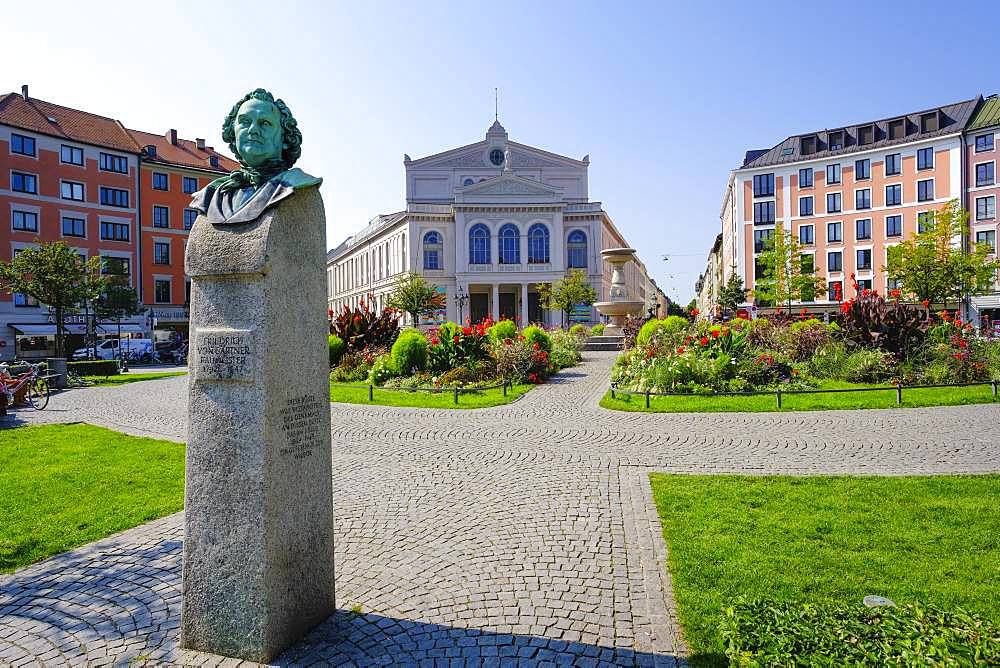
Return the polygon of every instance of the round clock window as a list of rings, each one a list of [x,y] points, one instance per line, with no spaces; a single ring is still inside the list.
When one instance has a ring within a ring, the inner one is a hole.
[[[504,161],[504,153],[501,149],[495,148],[490,151],[489,156],[491,163],[497,166],[501,166]]]

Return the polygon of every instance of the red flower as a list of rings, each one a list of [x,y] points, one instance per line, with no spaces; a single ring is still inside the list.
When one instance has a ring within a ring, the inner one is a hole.
[[[720,335],[720,331],[718,330],[712,330],[711,333],[712,338],[718,338]]]
[[[846,314],[850,312],[852,305],[853,300],[849,300],[843,303],[842,302],[840,309],[842,313]]]
[[[690,344],[693,339],[693,337],[689,335],[685,337],[684,342],[686,344]]]
[[[458,344],[460,340],[460,338],[456,333],[453,338],[453,342],[456,344]]]
[[[361,323],[361,319],[360,315],[355,315],[353,320],[354,324],[358,325]]]
[[[894,289],[889,291],[889,296],[893,298],[898,299],[901,297],[901,291],[898,289]]]
[[[533,343],[533,349],[537,351],[538,350],[540,349],[540,346],[538,342],[534,342],[536,343]]]
[[[964,359],[963,358],[963,355],[960,353],[956,353],[953,355],[955,359],[960,360]]]
[[[920,303],[922,304],[924,308],[928,308],[929,306],[929,300],[925,299]]]
[[[439,343],[439,341],[437,337],[432,337],[431,340],[431,344],[434,345],[438,345]]]
[[[682,347],[677,348],[677,353],[679,354],[683,354],[685,351],[685,347],[681,346]]]
[[[700,345],[704,346],[708,345],[709,341],[710,340],[706,337],[702,337],[699,341]]]
[[[693,308],[691,311],[691,315],[696,317],[697,316],[700,314],[700,310],[696,308]]]
[[[464,336],[469,336],[473,333],[471,332],[473,331],[471,327],[463,327],[462,332]]]

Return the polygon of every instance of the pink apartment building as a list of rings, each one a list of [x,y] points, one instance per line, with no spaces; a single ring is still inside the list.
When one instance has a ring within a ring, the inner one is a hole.
[[[925,214],[956,198],[965,203],[976,223],[971,234],[996,230],[995,205],[989,208],[990,217],[976,222],[975,199],[996,191],[991,170],[989,185],[975,186],[975,165],[996,159],[994,143],[976,153],[976,138],[965,131],[982,115],[985,124],[976,133],[991,135],[997,124],[996,98],[979,98],[883,119],[791,136],[772,148],[747,152],[743,165],[731,174],[722,205],[724,281],[735,267],[750,290],[761,270],[757,258],[775,228],[789,229],[799,240],[818,274],[826,279],[826,290],[796,305],[814,313],[834,312],[841,301],[854,297],[852,273],[860,289],[873,288],[883,292],[894,287],[885,273],[887,249],[920,230]],[[991,115],[982,113],[987,108],[996,109]]]
[[[984,100],[969,123],[965,133],[966,176],[967,192],[964,205],[971,215],[970,243],[987,243],[996,249],[998,236],[997,201],[1000,197],[996,174],[997,165],[1000,154],[997,143],[1000,138],[1000,97],[993,95]],[[1000,290],[990,294],[971,298],[970,318],[993,331],[1000,331]]]

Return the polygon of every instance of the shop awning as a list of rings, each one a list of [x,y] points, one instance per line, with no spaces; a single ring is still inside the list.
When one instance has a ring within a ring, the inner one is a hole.
[[[18,335],[31,336],[55,336],[57,327],[53,324],[33,324],[11,323],[9,325]],[[85,326],[80,324],[68,324],[64,326],[64,333],[83,335],[87,332]]]
[[[120,327],[121,334],[128,334],[137,333],[144,334],[147,330],[142,326],[130,323],[122,323]],[[107,334],[116,336],[119,330],[116,323],[101,322],[97,325],[98,329],[102,330]]]

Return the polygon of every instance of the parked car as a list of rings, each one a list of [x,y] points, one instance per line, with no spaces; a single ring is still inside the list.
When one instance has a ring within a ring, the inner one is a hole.
[[[96,353],[96,359],[110,360],[119,358],[119,342],[117,338],[103,340],[97,344],[96,349],[88,348],[77,349],[72,356],[74,360],[89,359],[92,353]],[[131,359],[151,358],[153,349],[152,341],[148,339],[123,339],[123,352]]]

